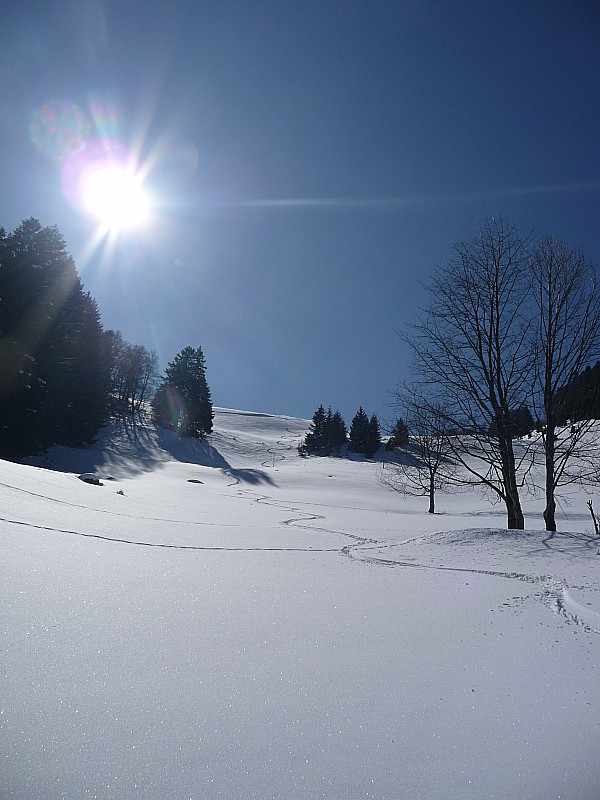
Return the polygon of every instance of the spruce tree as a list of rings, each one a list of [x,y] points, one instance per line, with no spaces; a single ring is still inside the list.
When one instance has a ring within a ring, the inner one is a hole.
[[[369,421],[367,445],[364,452],[367,458],[372,458],[378,450],[381,444],[381,437],[379,424],[377,416],[373,414]]]
[[[305,438],[303,448],[304,452],[311,454],[317,453],[322,451],[326,444],[325,435],[325,429],[327,417],[323,405],[320,405],[313,415],[309,428]]]
[[[406,447],[409,442],[409,432],[407,426],[401,417],[399,417],[396,422],[385,447],[386,451],[392,451],[397,448]]]
[[[369,418],[361,406],[351,422],[349,437],[350,439],[350,447],[353,452],[365,454],[365,448],[369,448],[370,429]]]
[[[381,443],[381,439],[379,423],[376,415],[372,415],[370,419],[361,406],[351,423],[350,434],[350,446],[352,451],[363,454],[368,458],[372,458],[378,450]]]
[[[213,409],[211,395],[205,375],[205,360],[201,347],[194,348],[189,346],[180,351],[168,365],[161,384],[152,403],[155,421],[158,426],[173,430],[182,436],[200,438],[212,432]]]
[[[102,329],[99,312],[94,300],[83,289],[73,260],[67,251],[65,241],[56,227],[43,228],[36,219],[27,219],[11,235],[0,230],[0,376],[0,454],[9,458],[38,453],[55,444],[77,445],[90,442],[104,420],[108,391],[108,382],[102,350]]]
[[[339,410],[336,410],[328,421],[328,439],[331,450],[339,455],[341,447],[347,442],[347,429],[342,416]]]
[[[321,404],[314,414],[305,438],[298,450],[303,454],[312,454],[329,455],[333,452],[339,455],[341,446],[347,441],[347,430],[341,414],[338,409],[333,413],[330,406],[326,412]]]

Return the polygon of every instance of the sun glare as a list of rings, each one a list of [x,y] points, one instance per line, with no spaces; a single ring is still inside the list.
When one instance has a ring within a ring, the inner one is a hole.
[[[105,227],[111,230],[133,227],[141,224],[147,219],[149,211],[148,199],[138,178],[129,170],[120,166],[104,166],[95,170],[86,178],[83,190],[83,200],[88,210],[98,218]]]

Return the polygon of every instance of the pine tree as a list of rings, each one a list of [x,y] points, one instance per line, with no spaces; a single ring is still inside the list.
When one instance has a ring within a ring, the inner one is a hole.
[[[103,356],[102,328],[98,306],[90,294],[74,290],[63,307],[66,317],[56,334],[58,342],[62,342],[63,357],[57,367],[61,371],[60,392],[53,392],[49,398],[48,409],[49,422],[53,422],[57,440],[66,445],[77,446],[93,442],[95,435],[105,420],[107,413],[107,401],[110,385],[108,365]]]
[[[528,405],[522,405],[521,407],[511,414],[511,421],[514,437],[523,437],[531,434],[535,426],[534,420]]]
[[[339,410],[336,410],[331,417],[328,417],[327,430],[327,436],[330,452],[334,452],[339,455],[341,447],[347,442],[347,429],[342,416]]]
[[[407,426],[401,417],[399,417],[396,422],[385,447],[386,451],[390,452],[397,448],[407,447],[409,440],[409,431]]]
[[[27,219],[11,235],[0,230],[0,334],[2,338],[0,353],[0,373],[3,379],[0,388],[0,454],[14,458],[39,452],[54,444],[80,445],[91,441],[104,419],[108,388],[101,345],[102,331],[98,308],[89,294],[84,293],[74,262],[67,251],[64,239],[55,227],[43,228],[36,219]]]
[[[351,423],[350,434],[350,447],[353,452],[364,454],[368,458],[372,458],[378,450],[381,443],[381,438],[379,424],[377,416],[373,414],[370,419],[361,406]]]
[[[369,421],[368,435],[369,434],[366,450],[364,451],[367,458],[372,458],[378,450],[381,444],[381,437],[378,419],[376,415],[372,415]]]
[[[313,415],[309,428],[304,441],[303,448],[304,452],[311,454],[317,453],[322,451],[326,444],[325,435],[325,429],[327,417],[323,405],[320,405]]]
[[[349,435],[350,441],[350,447],[353,452],[365,454],[365,449],[369,447],[370,432],[369,425],[369,418],[361,406],[351,422]]]
[[[200,438],[212,432],[213,409],[211,395],[205,376],[205,360],[201,347],[195,348],[189,346],[180,351],[168,365],[161,385],[158,390],[152,403],[155,420],[158,425],[175,431],[182,436]]]

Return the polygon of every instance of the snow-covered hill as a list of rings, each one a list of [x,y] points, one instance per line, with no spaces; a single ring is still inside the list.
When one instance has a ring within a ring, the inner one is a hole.
[[[394,494],[380,482],[382,463],[299,457],[295,446],[307,430],[307,420],[217,409],[214,434],[204,442],[185,441],[125,422],[106,429],[94,447],[84,451],[52,450],[43,468],[0,462],[3,615],[0,794],[3,798],[193,800],[409,798],[590,799],[600,796],[598,665],[600,661],[599,545],[591,534],[584,496],[574,496],[560,519],[561,533],[550,537],[542,529],[539,501],[529,500],[526,533],[506,533],[503,512],[474,493],[439,496],[440,515],[427,516],[423,500]],[[96,472],[104,485],[94,487],[77,479],[80,472]]]

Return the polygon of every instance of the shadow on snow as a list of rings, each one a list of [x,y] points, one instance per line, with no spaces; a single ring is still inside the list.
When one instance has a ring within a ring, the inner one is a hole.
[[[264,471],[252,469],[235,469],[211,443],[209,437],[201,439],[181,437],[170,431],[149,427],[132,417],[127,416],[112,420],[99,433],[94,444],[84,448],[52,447],[43,456],[27,459],[27,463],[63,472],[96,473],[105,478],[130,478],[159,468],[171,461],[175,461],[222,470],[238,483],[260,484],[265,483],[273,485],[273,481]]]

